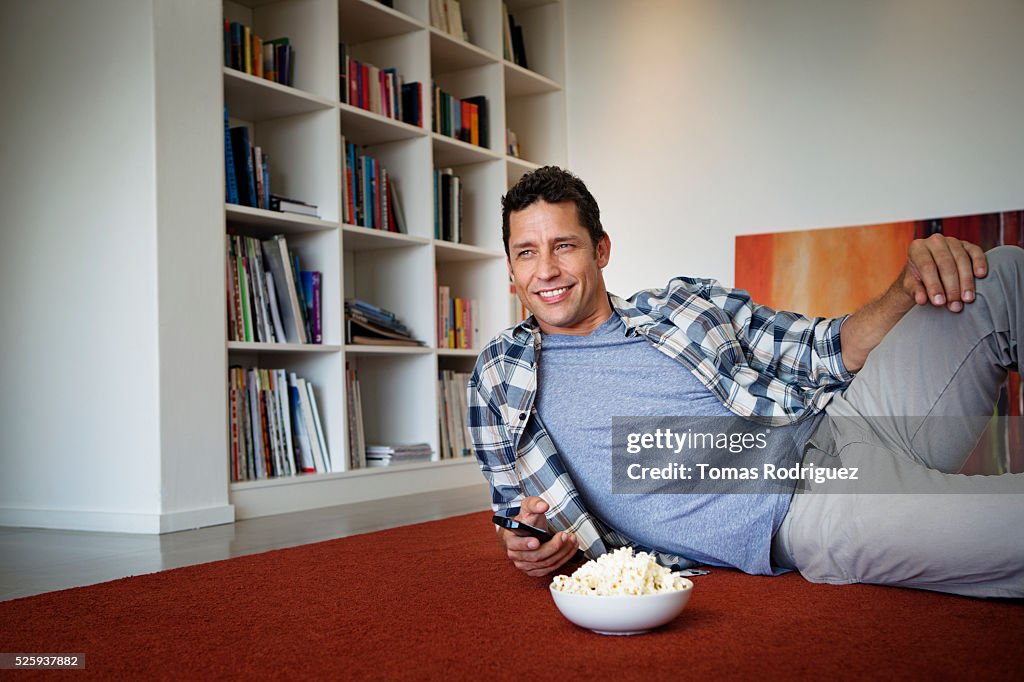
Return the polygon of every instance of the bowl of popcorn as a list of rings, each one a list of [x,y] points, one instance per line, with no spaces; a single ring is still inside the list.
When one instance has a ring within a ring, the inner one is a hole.
[[[550,586],[550,591],[558,609],[571,622],[600,634],[615,635],[639,634],[668,623],[679,615],[688,603],[694,587],[691,581],[658,564],[651,555],[645,552],[634,553],[630,547],[615,550],[585,564],[569,576],[561,575],[555,577]]]

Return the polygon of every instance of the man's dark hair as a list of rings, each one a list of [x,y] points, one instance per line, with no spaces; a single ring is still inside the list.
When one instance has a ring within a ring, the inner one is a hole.
[[[588,231],[595,249],[601,238],[605,233],[601,224],[598,204],[582,180],[571,172],[555,166],[544,166],[523,176],[502,198],[503,226],[503,241],[507,258],[509,254],[510,214],[526,208],[540,200],[550,203],[570,201],[574,202],[579,223]]]

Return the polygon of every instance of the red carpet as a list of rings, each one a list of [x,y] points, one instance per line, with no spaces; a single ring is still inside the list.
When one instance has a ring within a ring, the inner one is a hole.
[[[722,569],[694,579],[697,588],[687,609],[672,625],[644,636],[606,637],[581,630],[562,618],[547,593],[548,580],[524,577],[506,562],[493,537],[488,512],[475,514],[0,603],[0,652],[84,652],[87,670],[0,673],[4,679],[51,676],[149,679],[269,678],[406,679],[542,680],[904,678],[1019,679],[1024,666],[1024,603],[988,601],[882,587],[812,585],[796,575],[761,579]]]

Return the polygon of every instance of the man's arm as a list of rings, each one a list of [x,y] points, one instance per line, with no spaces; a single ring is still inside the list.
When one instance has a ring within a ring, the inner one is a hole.
[[[908,260],[904,269],[885,293],[878,299],[868,304],[847,319],[841,329],[842,360],[848,371],[855,372],[862,367],[869,353],[877,346],[892,327],[914,306],[930,304],[936,307],[945,307],[953,313],[960,313],[964,305],[975,301],[975,278],[984,278],[987,273],[987,260],[980,246],[939,234],[935,234],[927,238],[914,240],[908,250]]]
[[[467,423],[475,454],[492,491],[492,509],[498,514],[510,517],[513,513],[515,519],[545,530],[549,530],[545,513],[549,506],[539,497],[524,497],[515,469],[515,451],[499,416],[490,406],[485,391],[475,376],[468,384],[468,404]],[[531,576],[542,576],[551,573],[573,558],[580,545],[575,534],[565,532],[557,533],[553,539],[542,545],[536,538],[519,537],[504,528],[496,527],[498,540],[510,561],[520,570]]]

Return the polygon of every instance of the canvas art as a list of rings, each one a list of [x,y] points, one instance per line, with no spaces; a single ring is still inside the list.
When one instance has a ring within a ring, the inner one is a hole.
[[[813,316],[834,317],[854,311],[882,294],[904,266],[908,247],[913,239],[940,233],[977,243],[986,250],[999,245],[1012,244],[1024,247],[1024,211],[1013,211],[870,225],[737,236],[736,242],[736,287],[748,290],[755,301],[773,308],[796,311]],[[996,405],[993,421],[962,470],[963,473],[996,473],[1024,471],[1024,431],[1021,427],[1024,398],[1019,372],[1011,372]]]

